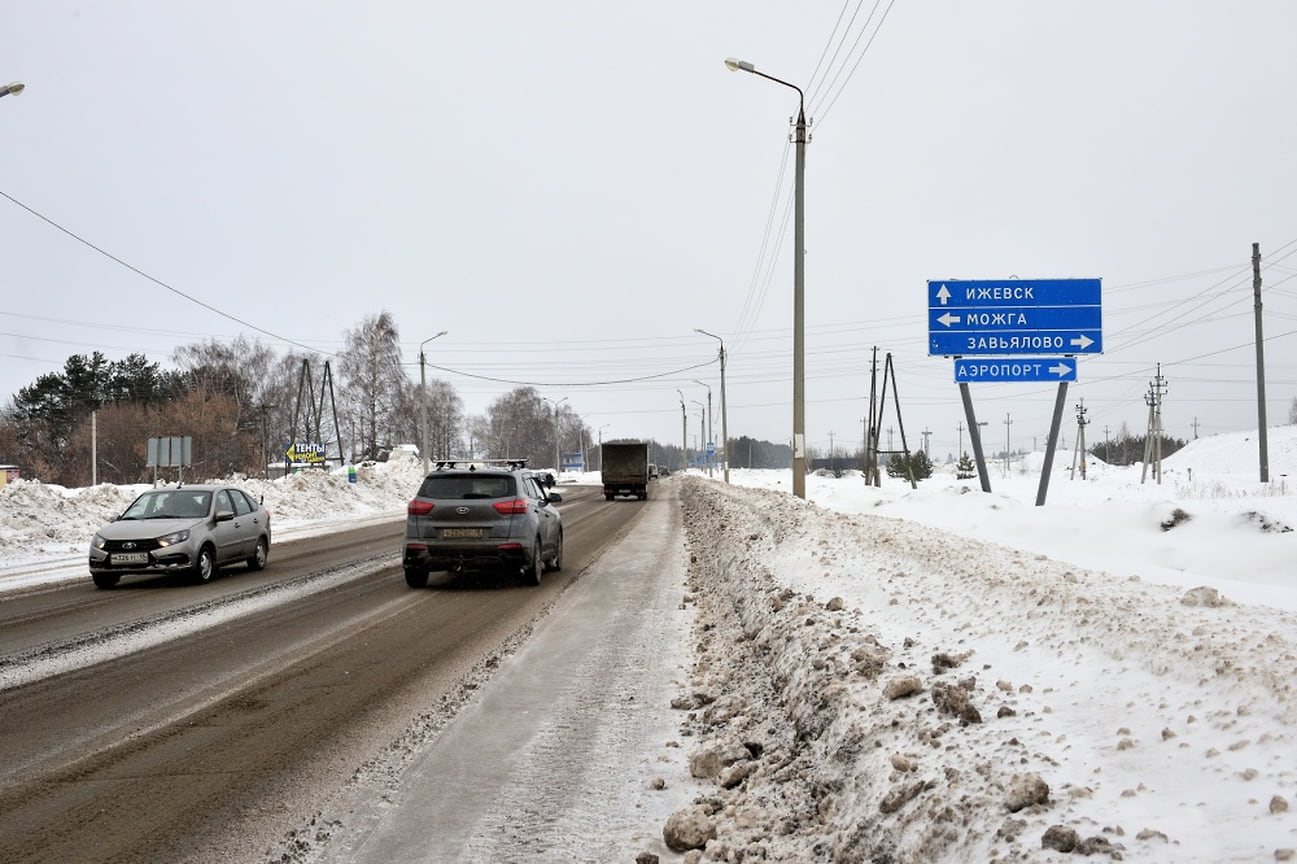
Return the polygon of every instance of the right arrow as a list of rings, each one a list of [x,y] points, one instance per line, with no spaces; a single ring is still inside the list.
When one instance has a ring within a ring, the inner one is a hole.
[[[1048,371],[1060,377],[1066,376],[1071,373],[1072,367],[1064,363],[1059,362],[1055,365],[1050,367]]]
[[[1073,346],[1078,346],[1083,350],[1093,344],[1095,341],[1082,334],[1077,338],[1071,339],[1069,344]]]

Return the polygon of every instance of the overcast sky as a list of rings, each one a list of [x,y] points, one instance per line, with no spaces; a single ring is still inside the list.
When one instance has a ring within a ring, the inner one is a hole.
[[[786,442],[791,434],[792,257],[793,89],[723,66],[730,55],[805,88],[813,128],[806,169],[806,434],[812,447],[858,446],[868,408],[870,349],[893,353],[902,417],[911,449],[928,429],[934,458],[969,446],[951,359],[928,356],[927,279],[1102,278],[1104,355],[1083,357],[1067,398],[1064,444],[1074,444],[1076,403],[1085,399],[1089,441],[1147,424],[1146,391],[1161,362],[1166,433],[1186,438],[1257,425],[1250,244],[1262,244],[1269,422],[1285,422],[1297,385],[1297,114],[1292,109],[1297,3],[1093,2],[737,2],[298,3],[38,2],[8,8],[0,38],[0,81],[23,81],[26,91],[0,100],[0,401],[78,353],[143,354],[167,367],[176,345],[246,335],[276,347],[339,351],[346,330],[386,309],[398,323],[410,378],[417,382],[419,343],[446,329],[427,349],[431,375],[451,381],[474,413],[519,383],[569,405],[605,437],[637,436],[679,443],[684,391],[691,448],[710,384],[720,439],[718,343],[693,328],[722,335],[728,348],[729,433]],[[1055,385],[974,384],[971,393],[989,448],[1045,446]]]

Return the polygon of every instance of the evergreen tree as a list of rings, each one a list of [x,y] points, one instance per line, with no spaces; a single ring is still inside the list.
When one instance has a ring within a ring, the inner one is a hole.
[[[956,466],[956,479],[973,479],[977,477],[977,471],[973,460],[967,452],[961,455]]]

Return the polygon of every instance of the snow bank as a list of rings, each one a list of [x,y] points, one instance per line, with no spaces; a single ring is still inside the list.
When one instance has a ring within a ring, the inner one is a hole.
[[[1040,556],[893,519],[832,513],[786,495],[689,480],[683,490],[693,596],[700,622],[692,693],[678,701],[696,738],[693,765],[717,785],[700,806],[713,828],[705,856],[719,860],[880,861],[1065,860],[1063,852],[1101,853],[1141,861],[1271,860],[1297,845],[1297,824],[1286,809],[1297,785],[1293,729],[1297,727],[1297,617],[1286,611],[1232,604],[1215,591],[1193,592],[1083,570]]]

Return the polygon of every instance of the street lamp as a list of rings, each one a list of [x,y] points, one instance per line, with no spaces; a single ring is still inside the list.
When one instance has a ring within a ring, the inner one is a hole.
[[[603,467],[602,462],[602,432],[612,424],[604,424],[599,427],[597,431],[599,450],[599,468],[601,472]]]
[[[25,89],[25,85],[20,82],[14,82],[6,85],[0,85],[0,97],[12,94],[16,95],[20,93]]]
[[[680,400],[682,422],[682,456],[683,464],[681,469],[683,473],[687,473],[688,466],[687,427],[687,419],[685,401],[682,391],[676,387]]]
[[[419,357],[420,369],[420,411],[422,472],[426,475],[429,470],[429,451],[426,382],[426,360],[424,348],[428,343],[442,336],[447,335],[447,331],[443,330],[423,341],[420,345]]]
[[[706,441],[700,440],[706,437],[707,429],[707,425],[705,413],[706,411],[706,406],[698,400],[689,400],[694,404],[698,405],[700,409],[700,429],[699,433],[700,439],[698,453],[698,457],[701,462],[703,456],[706,451]]]
[[[730,480],[729,476],[727,412],[725,374],[726,366],[726,355],[723,338],[700,328],[694,328],[695,332],[717,339],[720,343],[719,353],[720,365],[720,384],[722,419],[722,440],[721,451],[724,481],[728,484]]]
[[[567,396],[557,401],[542,397],[542,401],[548,402],[554,406],[555,457],[555,468],[556,476],[561,473],[560,442],[559,407],[562,403],[567,402]]]
[[[712,446],[706,448],[708,477],[713,477],[712,450],[714,449],[713,433],[712,406],[712,392],[710,386],[704,382],[696,379],[692,379],[694,383],[704,386],[707,390],[706,422],[704,426],[705,436],[707,439],[707,444]]]
[[[729,58],[724,62],[731,71],[744,71],[796,90],[799,96],[799,109],[795,125],[796,165],[795,169],[794,240],[793,399],[793,451],[792,478],[793,492],[796,497],[805,498],[806,457],[805,453],[804,356],[804,194],[805,148],[807,141],[807,125],[804,112],[804,95],[800,87],[783,80],[760,72],[749,62]]]

